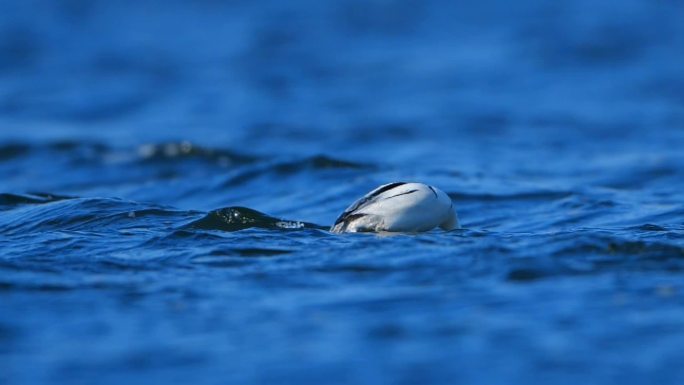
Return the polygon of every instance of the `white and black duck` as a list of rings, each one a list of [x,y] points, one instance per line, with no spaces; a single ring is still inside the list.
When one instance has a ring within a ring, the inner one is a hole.
[[[447,230],[460,228],[457,215],[450,197],[444,192],[435,187],[419,183],[396,182],[380,186],[355,202],[350,206],[339,216],[330,230],[335,233],[350,232],[418,232],[428,231],[437,227]]]

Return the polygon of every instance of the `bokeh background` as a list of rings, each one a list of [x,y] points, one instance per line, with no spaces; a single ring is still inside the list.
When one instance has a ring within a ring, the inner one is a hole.
[[[1,50],[3,135],[45,137],[72,134],[82,137],[102,137],[122,145],[170,138],[249,148],[262,153],[328,153],[349,158],[387,161],[394,157],[430,157],[430,161],[466,158],[486,163],[485,150],[504,152],[519,145],[548,146],[580,137],[609,151],[618,139],[631,134],[655,141],[682,124],[682,63],[684,52],[681,1],[637,1],[510,2],[500,1],[293,1],[125,1],[117,2],[66,0],[62,1],[3,1]]]
[[[678,0],[470,1],[412,0],[261,1],[171,0],[3,0],[0,9],[0,383],[295,383],[544,383],[680,383],[683,379],[684,309],[682,275],[684,256],[684,3]],[[280,218],[329,225],[349,203],[378,184],[412,179],[440,186],[455,200],[465,231],[394,237],[334,236],[316,228],[284,229],[246,213],[241,221],[255,226],[187,230],[184,226],[211,210],[240,205]]]

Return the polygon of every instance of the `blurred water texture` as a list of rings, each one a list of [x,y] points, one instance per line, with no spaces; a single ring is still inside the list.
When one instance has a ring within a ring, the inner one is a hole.
[[[684,379],[684,201],[684,3],[678,0],[554,1],[339,0],[335,1],[161,1],[9,0],[0,2],[0,384],[180,383],[207,384],[493,384],[680,384]],[[400,180],[436,184],[453,198],[465,230],[394,236],[334,235],[324,230],[351,201],[380,184]]]

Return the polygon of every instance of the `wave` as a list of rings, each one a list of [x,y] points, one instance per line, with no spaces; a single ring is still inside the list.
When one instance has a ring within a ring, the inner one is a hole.
[[[372,166],[364,163],[359,163],[336,159],[331,157],[319,154],[314,156],[307,157],[299,160],[279,163],[275,165],[274,170],[280,173],[290,173],[305,169],[321,170],[330,169],[365,169],[372,168]]]
[[[88,231],[101,232],[148,226],[152,228],[158,228],[160,223],[164,225],[170,216],[180,220],[198,216],[198,212],[177,210],[173,208],[112,198],[81,198],[50,195],[39,196],[14,194],[3,194],[4,199],[13,203],[0,219],[0,231],[5,234],[24,234],[51,231]],[[161,217],[165,220],[154,220]]]
[[[453,199],[457,201],[523,201],[546,200],[554,200],[563,199],[574,195],[574,193],[570,191],[529,191],[527,192],[522,192],[507,194],[474,193],[451,192],[447,194]]]
[[[582,256],[587,259],[593,256],[600,256],[603,260],[610,259],[617,259],[621,262],[628,262],[627,257],[638,257],[638,261],[677,259],[684,261],[684,246],[679,245],[675,242],[669,242],[665,239],[655,240],[647,240],[630,237],[623,237],[616,233],[608,232],[604,235],[590,234],[577,230],[562,236],[556,240],[553,255],[557,257],[572,256]],[[663,232],[668,230],[659,230]]]
[[[140,160],[147,162],[182,161],[183,160],[199,160],[224,166],[228,166],[236,164],[247,164],[255,162],[261,159],[260,157],[242,154],[231,150],[206,147],[202,146],[185,141],[179,142],[171,142],[142,145],[136,150]]]
[[[27,144],[21,143],[9,143],[7,144],[0,145],[0,162],[16,158],[24,155],[29,152],[31,147]]]
[[[5,208],[26,204],[43,204],[67,199],[71,199],[74,197],[53,194],[43,193],[14,194],[10,193],[0,193],[0,207]]]
[[[143,228],[178,233],[178,230],[217,230],[231,232],[251,228],[278,230],[312,229],[327,230],[328,227],[306,222],[277,218],[247,207],[227,207],[208,212],[181,210],[170,207],[113,198],[82,198],[48,194],[6,194],[0,194],[0,205],[7,210],[0,220],[0,230],[5,234],[24,234],[49,231],[92,231],[97,232]],[[186,223],[189,218],[192,222]]]
[[[189,229],[235,231],[251,228],[258,228],[280,230],[313,229],[326,230],[329,228],[311,223],[282,219],[270,216],[259,211],[243,207],[228,207],[212,211],[200,219],[187,224],[184,228]]]
[[[684,248],[681,230],[671,230],[648,224],[637,227],[645,233],[639,234],[634,232],[634,227],[624,230],[580,229],[542,235],[537,234],[515,235],[522,238],[527,248],[532,249],[541,256],[530,255],[524,258],[509,258],[517,252],[514,250],[502,256],[501,266],[505,279],[518,282],[531,281],[559,276],[588,275],[611,273],[617,271],[633,271],[641,273],[648,271],[665,271],[669,272],[684,271]],[[495,238],[503,234],[494,234]],[[650,234],[653,230],[657,234]]]
[[[242,166],[256,164],[264,170],[280,174],[290,174],[304,170],[359,169],[370,169],[371,165],[343,160],[320,154],[292,160],[274,156],[264,156],[239,152],[231,149],[209,147],[186,141],[175,141],[145,144],[134,148],[116,148],[99,142],[79,141],[65,141],[41,143],[32,143],[16,142],[0,144],[0,162],[19,160],[23,157],[48,157],[52,162],[56,159],[68,162],[82,162],[78,165],[97,165],[102,163],[151,165],[180,164],[187,162],[198,162],[223,167]]]
[[[212,163],[223,164],[243,164],[258,161],[260,157],[238,153],[232,150],[207,147],[184,141],[152,143],[133,148],[123,148],[113,147],[100,142],[60,140],[43,143],[35,143],[13,142],[0,145],[0,161],[14,159],[24,156],[47,154],[51,156],[57,155],[66,159],[81,159],[85,158],[105,160],[114,159],[136,162],[155,162],[189,160],[200,160]]]
[[[289,161],[273,161],[261,163],[246,167],[229,176],[223,181],[219,187],[236,187],[267,175],[284,176],[291,175],[303,172],[322,172],[331,170],[342,171],[347,171],[370,170],[373,166],[367,164],[357,163],[341,160],[322,155],[317,155],[300,159]]]
[[[19,159],[18,158],[44,154],[50,156],[62,156],[66,159],[73,160],[94,159],[101,158],[114,150],[107,145],[99,142],[83,141],[60,140],[44,143],[38,143],[12,142],[0,144],[0,162]]]

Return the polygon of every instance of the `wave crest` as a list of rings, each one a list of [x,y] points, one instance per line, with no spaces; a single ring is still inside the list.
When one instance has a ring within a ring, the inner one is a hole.
[[[207,230],[237,231],[250,228],[258,228],[282,230],[307,229],[326,229],[328,228],[311,223],[281,219],[270,216],[259,211],[244,207],[227,207],[210,212],[202,218],[184,226],[185,228]]]

